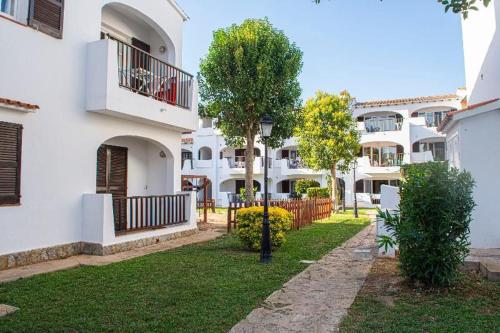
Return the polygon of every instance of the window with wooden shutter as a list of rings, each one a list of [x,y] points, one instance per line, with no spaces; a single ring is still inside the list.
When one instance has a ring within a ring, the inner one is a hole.
[[[0,205],[12,205],[19,204],[21,196],[20,191],[21,165],[22,132],[23,128],[22,125],[3,122],[0,122]]]
[[[61,39],[63,34],[64,1],[65,0],[30,0],[29,25],[38,30],[57,38]]]

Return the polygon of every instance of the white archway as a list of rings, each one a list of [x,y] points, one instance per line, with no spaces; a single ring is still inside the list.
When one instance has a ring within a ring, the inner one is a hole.
[[[125,135],[113,137],[102,142],[101,146],[96,148],[97,152],[102,147],[110,147],[107,157],[108,159],[112,158],[113,146],[126,152],[125,164],[122,160],[122,167],[125,167],[126,177],[126,196],[144,196],[174,194],[174,158],[172,152],[166,147],[157,141],[147,138],[137,136]],[[99,163],[98,163],[96,184],[102,185],[103,179],[99,179],[99,175],[103,176],[103,170],[99,170]]]
[[[160,25],[148,16],[137,9],[117,1],[113,1],[103,5],[101,15],[101,31],[132,45],[133,38],[142,42],[150,46],[150,53],[157,58],[171,64],[176,64],[176,52],[174,44],[168,33],[163,30]]]
[[[212,160],[212,150],[210,147],[204,146],[205,147],[201,147],[198,151],[198,160]]]

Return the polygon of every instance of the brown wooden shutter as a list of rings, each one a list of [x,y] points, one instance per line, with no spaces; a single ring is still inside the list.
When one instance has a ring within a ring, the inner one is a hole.
[[[21,165],[22,135],[23,125],[0,122],[0,205],[8,205],[19,204],[21,196],[20,191]]]
[[[57,38],[62,39],[63,33],[64,2],[64,0],[30,0],[29,25],[38,30]]]

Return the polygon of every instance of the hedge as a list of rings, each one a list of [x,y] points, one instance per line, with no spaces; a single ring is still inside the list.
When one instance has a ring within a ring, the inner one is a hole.
[[[236,234],[240,239],[249,249],[257,251],[261,250],[261,243],[263,216],[264,207],[251,207],[249,208],[242,208],[237,211],[236,216],[237,225]],[[285,232],[291,229],[293,222],[293,215],[286,210],[278,207],[269,207],[269,216],[271,235],[271,240],[273,248],[279,248],[285,241]]]

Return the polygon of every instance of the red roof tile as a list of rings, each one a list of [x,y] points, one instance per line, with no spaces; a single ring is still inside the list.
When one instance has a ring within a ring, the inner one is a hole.
[[[193,138],[182,138],[181,141],[182,144],[193,144]]]
[[[470,105],[464,109],[448,112],[446,116],[443,120],[440,125],[437,129],[438,131],[442,131],[446,126],[453,118],[454,115],[460,113],[467,111],[473,110],[478,108],[492,103],[500,100],[500,98],[490,100],[486,101],[475,104]]]
[[[38,105],[25,103],[20,101],[3,98],[0,98],[0,104],[2,104],[17,107],[30,110],[37,110],[41,108]]]
[[[450,100],[460,98],[455,94],[449,94],[445,95],[440,95],[419,97],[384,100],[377,100],[364,102],[356,103],[355,108],[366,108],[386,106],[401,105],[408,104],[423,103],[439,101]]]

